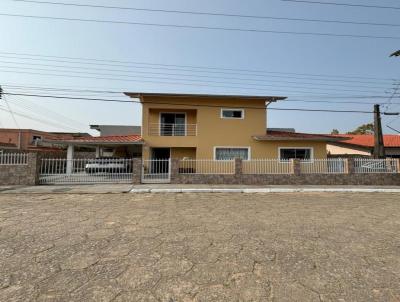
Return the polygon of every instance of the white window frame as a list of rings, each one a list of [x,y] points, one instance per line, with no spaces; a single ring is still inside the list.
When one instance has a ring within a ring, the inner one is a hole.
[[[220,118],[223,119],[230,119],[237,120],[244,119],[245,117],[245,111],[244,109],[236,108],[221,108],[220,114]],[[224,111],[241,111],[241,115],[243,115],[239,118],[231,117],[224,117],[223,114]]]
[[[280,162],[286,161],[284,160],[286,159],[282,159],[281,156],[281,150],[294,149],[309,149],[310,151],[310,158],[309,160],[305,160],[303,161],[311,163],[314,162],[314,148],[312,147],[306,146],[302,147],[298,146],[296,147],[279,147],[278,150],[278,157]]]
[[[213,159],[216,161],[231,161],[229,160],[217,160],[216,157],[216,150],[219,149],[247,149],[248,151],[248,159],[246,160],[251,160],[251,147],[249,146],[214,146],[213,151]]]
[[[167,136],[162,136],[161,133],[161,115],[164,114],[184,114],[185,116],[185,122],[184,127],[185,125],[185,131],[184,136],[187,136],[187,112],[159,112],[159,116],[158,121],[159,119],[159,125],[158,129],[159,133],[159,136],[165,137],[169,137]]]

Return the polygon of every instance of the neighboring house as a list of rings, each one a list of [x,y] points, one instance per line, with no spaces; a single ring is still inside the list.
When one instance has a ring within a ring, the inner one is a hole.
[[[44,141],[48,140],[65,139],[72,139],[76,137],[90,136],[86,133],[72,133],[50,132],[41,131],[30,129],[16,129],[0,128],[0,149],[7,149],[22,151],[45,151],[60,150],[60,147],[52,144],[45,143]]]
[[[302,159],[327,158],[326,143],[332,141],[337,141],[343,139],[325,135],[294,133],[291,128],[287,131],[266,131],[266,107],[272,102],[286,99],[285,97],[273,96],[249,96],[217,95],[136,93],[135,93],[124,93],[132,98],[140,99],[142,106],[143,159],[165,159],[169,158],[184,159],[205,159],[226,160],[235,158],[248,159],[260,159],[271,158],[290,159],[295,158]]]
[[[331,135],[334,137],[343,137],[347,139],[342,141],[330,142],[327,146],[328,155],[337,156],[372,156],[374,147],[374,135],[359,135],[339,134],[337,135]],[[387,157],[391,157],[400,158],[400,135],[383,135],[384,140],[385,152]]]
[[[125,135],[141,135],[141,128],[140,126],[120,125],[90,125],[90,129],[93,129],[99,131],[101,137],[102,136],[106,136]]]

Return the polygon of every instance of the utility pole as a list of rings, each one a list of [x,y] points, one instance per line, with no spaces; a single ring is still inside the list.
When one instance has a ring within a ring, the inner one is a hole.
[[[380,105],[376,104],[374,106],[374,150],[373,154],[374,158],[385,158],[385,153],[383,137],[382,131],[381,120],[380,109]]]
[[[2,87],[0,85],[0,101],[2,99],[3,91]]]

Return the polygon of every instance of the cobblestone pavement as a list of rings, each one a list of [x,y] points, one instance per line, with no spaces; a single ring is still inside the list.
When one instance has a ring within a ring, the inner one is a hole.
[[[0,195],[0,301],[276,301],[400,301],[400,196],[393,194],[191,194],[31,195]]]

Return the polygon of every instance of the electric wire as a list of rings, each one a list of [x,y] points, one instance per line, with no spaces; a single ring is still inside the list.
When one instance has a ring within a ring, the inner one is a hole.
[[[400,36],[384,36],[368,35],[348,34],[344,33],[318,32],[290,31],[266,30],[263,29],[249,28],[215,27],[195,25],[171,24],[152,23],[109,20],[93,19],[73,18],[49,16],[15,14],[5,13],[0,13],[0,16],[22,18],[49,20],[63,21],[82,22],[88,23],[109,24],[129,25],[151,27],[168,28],[191,29],[207,30],[216,31],[235,32],[252,33],[273,34],[307,36],[334,37],[349,38],[372,39],[400,40]]]
[[[231,17],[253,19],[260,19],[281,20],[288,21],[305,22],[328,23],[346,24],[359,25],[380,26],[395,27],[399,27],[400,24],[384,23],[366,22],[362,22],[339,20],[314,19],[302,18],[282,17],[259,15],[248,15],[229,13],[221,13],[198,11],[171,10],[163,9],[155,9],[145,8],[131,7],[113,6],[99,5],[83,3],[70,3],[60,2],[46,1],[24,0],[14,0],[12,1],[19,2],[63,6],[94,8],[121,10],[140,11],[161,13],[176,14],[195,15],[208,16]]]

